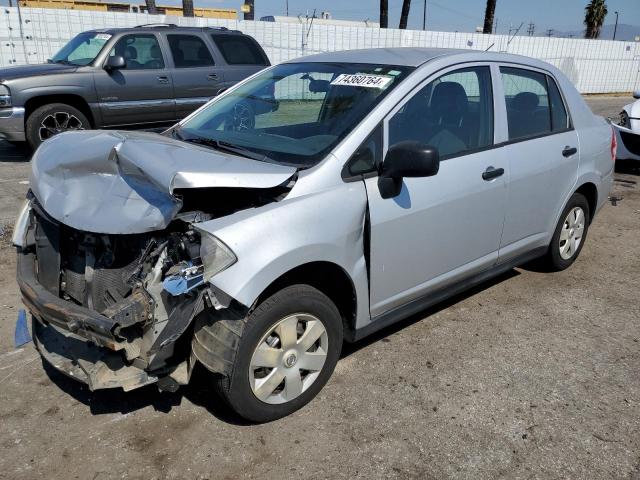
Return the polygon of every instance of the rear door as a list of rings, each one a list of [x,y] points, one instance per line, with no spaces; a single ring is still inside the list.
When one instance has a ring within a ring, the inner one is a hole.
[[[224,84],[224,71],[216,62],[213,55],[204,38],[197,34],[166,34],[166,39],[171,55],[174,90],[176,101],[176,113],[179,119],[183,118],[215,96]]]
[[[508,135],[503,149],[509,163],[508,199],[499,261],[505,261],[530,250],[547,245],[565,200],[575,186],[579,160],[579,147],[577,133],[573,128],[565,103],[555,80],[547,72],[519,66],[501,65],[499,69],[501,94],[499,94],[502,112],[506,116]]]
[[[269,60],[264,52],[257,42],[251,37],[233,33],[212,33],[211,38],[227,65],[225,68],[225,87],[227,88],[239,82],[270,65]]]
[[[151,33],[136,33],[122,36],[110,51],[109,56],[120,55],[127,61],[125,68],[109,71],[102,69],[96,70],[94,74],[96,90],[104,126],[110,126],[153,123],[164,123],[175,120],[175,103],[173,97],[173,87],[165,56],[162,51],[157,34]]]

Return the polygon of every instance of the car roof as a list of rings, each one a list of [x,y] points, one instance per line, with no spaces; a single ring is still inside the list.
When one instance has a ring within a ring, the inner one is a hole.
[[[291,60],[287,63],[299,63],[303,62],[326,63],[336,62],[417,67],[436,58],[448,56],[455,57],[457,61],[500,61],[525,64],[541,68],[550,66],[545,63],[529,57],[505,53],[465,49],[430,48],[410,47],[395,47],[393,48],[378,48],[340,51],[316,54]]]
[[[144,24],[133,27],[113,28],[97,29],[89,30],[88,32],[113,34],[124,33],[138,33],[142,31],[154,33],[161,32],[202,32],[222,34],[244,35],[240,30],[232,30],[225,27],[190,27],[180,26],[173,24],[156,23],[154,24]]]

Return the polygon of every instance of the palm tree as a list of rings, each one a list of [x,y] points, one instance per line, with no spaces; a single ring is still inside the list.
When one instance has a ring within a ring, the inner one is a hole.
[[[244,13],[244,20],[254,20],[254,0],[245,0],[244,4],[248,6],[248,11]]]
[[[183,14],[184,17],[194,17],[194,5],[193,0],[182,0],[182,4]]]
[[[493,30],[494,17],[496,5],[496,0],[487,0],[486,5],[485,16],[484,20],[483,33],[488,34],[492,34]]]
[[[591,0],[585,8],[585,16],[584,23],[586,27],[585,34],[585,38],[590,39],[595,39],[599,38],[602,25],[608,12],[605,0]]]
[[[410,9],[411,1],[412,0],[403,0],[402,8],[399,26],[399,29],[406,29],[407,27],[408,17]]]
[[[148,13],[153,15],[157,14],[157,10],[155,0],[145,0],[146,5]]]
[[[383,28],[387,28],[388,26],[388,0],[380,0],[380,27]]]

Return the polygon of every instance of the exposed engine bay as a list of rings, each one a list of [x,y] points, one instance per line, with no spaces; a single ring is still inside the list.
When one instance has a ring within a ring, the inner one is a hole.
[[[104,234],[81,231],[59,222],[46,213],[35,197],[31,195],[31,211],[27,233],[29,246],[19,253],[18,279],[26,303],[35,317],[34,331],[38,348],[53,363],[67,362],[78,353],[68,351],[68,338],[92,342],[104,355],[89,359],[73,358],[64,371],[71,376],[80,377],[93,389],[120,386],[127,390],[156,381],[160,388],[172,390],[188,382],[192,366],[190,335],[183,335],[193,329],[193,319],[206,308],[219,309],[228,307],[232,300],[206,282],[207,275],[225,268],[235,262],[235,255],[214,237],[198,229],[198,223],[282,199],[291,188],[287,185],[268,189],[214,188],[176,190],[174,194],[183,207],[166,229],[154,232],[126,234]],[[55,306],[42,297],[49,295],[55,298]],[[39,296],[35,288],[46,290]],[[197,205],[209,208],[196,210]]]

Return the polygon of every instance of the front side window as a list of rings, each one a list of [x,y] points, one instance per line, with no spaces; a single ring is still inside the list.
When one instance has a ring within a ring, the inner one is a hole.
[[[412,71],[412,67],[365,64],[327,63],[305,63],[282,64],[263,72],[211,103],[174,131],[176,136],[186,141],[208,145],[214,148],[229,148],[242,149],[253,158],[302,167],[310,167],[317,163],[366,117],[370,111]]]
[[[432,146],[438,149],[441,158],[446,158],[486,147],[493,143],[493,102],[491,84],[491,76],[489,67],[482,66],[462,69],[447,74],[429,83],[414,95],[389,121],[389,147],[404,141],[415,141]]]
[[[515,140],[547,134],[556,131],[566,130],[568,123],[568,117],[555,82],[543,73],[523,69],[507,67],[500,68],[505,96],[509,136],[509,140]]]
[[[212,39],[219,49],[228,64],[233,65],[268,65],[268,62],[259,46],[252,38],[236,35],[227,35],[213,34]]]
[[[160,46],[157,39],[154,35],[146,34],[132,34],[123,36],[116,44],[110,52],[110,56],[122,56],[126,63],[125,70],[161,69],[165,67]]]
[[[189,35],[169,35],[167,36],[174,64],[176,68],[183,68],[204,67],[214,65],[214,61],[209,50],[203,40],[197,36]]]
[[[93,62],[112,35],[104,33],[87,32],[79,34],[67,43],[49,62],[75,65],[87,65]]]

